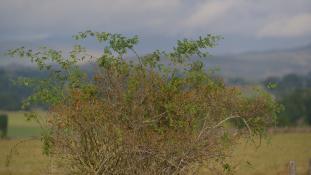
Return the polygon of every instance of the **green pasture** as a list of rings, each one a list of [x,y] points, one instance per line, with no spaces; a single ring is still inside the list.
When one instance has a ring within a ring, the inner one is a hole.
[[[39,124],[35,121],[33,120],[27,121],[25,115],[24,117],[24,112],[20,112],[10,111],[9,112],[5,111],[0,111],[0,113],[4,113],[7,114],[9,118],[8,123],[8,137],[12,139],[20,138],[33,137],[39,137],[40,135],[40,128]],[[40,114],[40,116],[43,116],[45,112],[39,111],[36,112]]]

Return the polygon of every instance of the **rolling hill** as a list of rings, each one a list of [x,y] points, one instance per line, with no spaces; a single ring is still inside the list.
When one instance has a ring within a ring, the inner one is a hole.
[[[227,78],[242,78],[251,81],[256,81],[264,79],[271,76],[282,76],[290,73],[301,74],[305,74],[311,71],[311,44],[303,47],[289,49],[279,50],[275,50],[259,52],[251,52],[238,54],[218,56],[212,56],[207,59],[206,64],[208,68],[215,67],[220,67],[220,74]]]
[[[260,52],[250,52],[238,54],[218,55],[211,56],[207,58],[205,63],[208,68],[220,68],[220,74],[227,79],[234,79],[239,78],[254,82],[273,76],[277,76],[279,77],[290,73],[301,74],[305,74],[311,71],[311,44],[301,47],[287,49],[277,50],[264,51]],[[9,58],[4,56],[0,58],[0,67],[11,71],[24,69],[30,66],[31,68],[31,63],[25,59]],[[91,72],[94,66],[82,66],[90,70]]]

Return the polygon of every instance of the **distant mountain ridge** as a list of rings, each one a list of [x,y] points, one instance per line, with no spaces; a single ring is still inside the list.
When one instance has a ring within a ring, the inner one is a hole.
[[[311,71],[311,42],[309,45],[294,48],[275,50],[249,52],[238,54],[219,55],[211,56],[207,58],[205,63],[208,68],[220,68],[219,74],[223,76],[226,79],[232,79],[239,78],[254,82],[262,80],[268,77],[275,76],[280,77],[284,75],[292,73],[299,74],[306,74]],[[5,57],[0,57],[0,67],[1,67],[12,72],[23,69],[30,69],[34,68],[30,61],[26,59],[11,58]],[[91,73],[95,66],[88,65],[90,66],[85,65],[81,66],[87,71]]]
[[[220,56],[212,56],[207,59],[206,64],[208,68],[216,67],[220,67],[220,74],[227,78],[241,78],[249,80],[261,80],[273,76],[282,76],[290,73],[301,74],[305,74],[311,71],[311,44],[301,47],[294,48],[281,50],[274,50],[258,52],[249,52],[245,53],[228,55]]]

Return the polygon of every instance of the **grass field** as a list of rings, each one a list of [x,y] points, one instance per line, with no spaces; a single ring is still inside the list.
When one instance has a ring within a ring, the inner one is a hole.
[[[242,143],[237,146],[234,150],[234,154],[231,163],[236,166],[235,169],[237,175],[287,175],[287,164],[289,160],[295,160],[297,164],[297,170],[299,175],[307,175],[308,162],[311,157],[311,133],[283,133],[281,134],[275,134],[271,136],[271,141],[262,143],[261,147],[257,148],[254,145]],[[25,139],[33,136],[38,137],[40,134],[40,130],[38,126],[35,122],[26,122],[21,112],[11,112],[9,115],[9,136],[15,139],[4,140],[0,140],[0,175],[32,175],[47,174],[49,158],[44,156],[43,157],[41,150],[41,141],[37,138],[29,140]],[[17,146],[17,151],[14,151],[9,167],[6,167],[7,156],[14,145],[22,141],[22,143]]]
[[[297,173],[300,175],[307,175],[309,159],[311,159],[311,133],[283,133],[281,134],[276,134],[271,137],[271,141],[269,143],[265,142],[257,149],[256,146],[248,144],[242,144],[238,145],[234,154],[234,164],[239,165],[237,170],[237,174],[246,175],[250,174],[257,175],[262,175],[266,174],[277,175],[277,174],[284,175],[288,175],[288,162],[292,160],[296,161],[297,167]]]
[[[14,112],[10,111],[8,112],[4,111],[0,111],[0,113],[5,113],[7,114],[9,118],[8,125],[9,125],[8,130],[8,137],[11,138],[18,138],[35,137],[39,137],[40,135],[40,128],[38,123],[32,120],[28,121],[26,121],[26,119],[24,115],[24,112]],[[44,114],[44,112],[40,111],[37,112],[40,114]]]

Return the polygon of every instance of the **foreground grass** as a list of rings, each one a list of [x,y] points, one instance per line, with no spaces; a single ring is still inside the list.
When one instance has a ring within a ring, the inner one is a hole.
[[[36,139],[37,140],[29,140],[25,141],[21,139],[15,139],[13,140],[0,140],[0,175],[36,175],[47,174],[48,166],[48,158],[42,154],[42,146],[40,140]],[[6,165],[8,160],[8,156],[13,150],[9,165]],[[21,143],[16,147],[17,149],[12,150],[13,146],[19,143]]]
[[[308,166],[308,162],[311,157],[311,133],[283,133],[281,134],[273,134],[269,142],[264,141],[259,148],[251,144],[241,143],[234,148],[234,153],[231,162],[234,166],[235,174],[240,175],[287,175],[287,165],[290,160],[295,160],[297,165],[297,170],[299,175],[307,174]],[[49,158],[42,154],[42,146],[38,136],[40,135],[39,125],[34,122],[27,122],[21,112],[10,112],[9,115],[9,137],[14,139],[6,140],[0,140],[0,175],[32,175],[47,174],[49,167]],[[11,150],[18,143],[17,149],[12,152],[12,158],[9,166],[6,166],[7,160],[7,155],[9,155]],[[214,174],[205,169],[204,168],[202,174]],[[36,137],[33,139],[26,139]]]
[[[302,175],[307,174],[308,170],[308,163],[311,158],[311,133],[284,133],[282,134],[277,134],[272,136],[270,142],[263,142],[259,148],[253,145],[242,144],[238,145],[234,154],[234,163],[239,166],[236,174],[246,175],[250,174],[257,175],[288,175],[288,162],[292,160],[296,161],[297,167],[297,173]]]
[[[233,150],[233,156],[227,161],[233,165],[232,171],[239,175],[288,175],[288,164],[290,160],[296,161],[297,167],[297,174],[302,175],[308,175],[308,165],[311,158],[311,133],[280,133],[278,134],[271,135],[271,138],[262,142],[259,147],[255,144],[242,142],[236,146]],[[202,174],[214,174],[206,168],[204,168]]]
[[[282,134],[277,134],[272,136],[271,143],[263,143],[259,149],[252,145],[242,143],[236,147],[232,161],[233,165],[236,165],[236,175],[287,175],[287,164],[289,160],[295,160],[297,164],[297,170],[299,174],[307,174],[308,162],[311,157],[311,133],[286,133]],[[9,167],[5,167],[6,157],[13,145],[19,142],[22,139],[17,139],[13,140],[0,140],[0,174],[3,175],[9,174],[10,171],[12,175],[33,175],[46,174],[48,167],[48,157],[43,156],[41,152],[41,144],[39,140],[35,140],[27,141],[18,146],[18,151],[14,153]],[[208,174],[207,170],[201,174]]]

